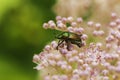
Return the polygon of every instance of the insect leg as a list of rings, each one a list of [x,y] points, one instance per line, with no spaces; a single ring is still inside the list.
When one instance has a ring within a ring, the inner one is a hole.
[[[65,41],[63,40],[61,41],[60,39],[58,42],[58,46],[56,48],[58,51],[58,47]]]
[[[71,42],[67,40],[65,41],[67,46],[67,50],[70,50],[71,44]]]

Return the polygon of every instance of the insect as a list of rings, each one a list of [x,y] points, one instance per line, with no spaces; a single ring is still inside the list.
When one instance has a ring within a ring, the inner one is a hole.
[[[67,46],[67,49],[70,50],[70,45],[73,44],[77,45],[79,48],[82,47],[82,41],[81,36],[83,35],[78,35],[73,33],[67,32],[63,32],[55,37],[58,39],[59,39],[57,48],[56,48],[58,51],[59,46],[65,42]],[[71,36],[72,36],[72,37],[71,38]]]

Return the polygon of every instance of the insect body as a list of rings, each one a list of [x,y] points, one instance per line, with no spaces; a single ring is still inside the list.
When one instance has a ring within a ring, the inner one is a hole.
[[[69,48],[71,44],[74,44],[78,46],[78,47],[82,47],[82,43],[81,36],[83,35],[79,35],[72,33],[68,32],[64,32],[55,37],[58,39],[59,39],[58,45],[57,48],[57,50],[62,43],[63,45],[63,42],[65,42],[67,46],[67,49],[70,50]],[[71,36],[72,36],[72,37],[71,38]]]

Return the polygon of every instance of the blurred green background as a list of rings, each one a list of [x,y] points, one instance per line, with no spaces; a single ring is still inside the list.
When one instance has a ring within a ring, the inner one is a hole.
[[[37,70],[34,70],[33,67],[37,65],[33,63],[32,60],[34,54],[38,54],[41,51],[45,44],[46,44],[51,40],[53,39],[53,32],[50,30],[44,30],[42,27],[43,22],[46,22],[51,19],[54,19],[55,15],[52,10],[52,6],[54,5],[56,1],[54,0],[0,0],[0,80],[37,80]],[[48,36],[49,35],[51,36]]]

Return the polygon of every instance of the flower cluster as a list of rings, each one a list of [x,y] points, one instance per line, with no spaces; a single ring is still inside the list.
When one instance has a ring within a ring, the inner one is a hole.
[[[44,23],[43,26],[46,29],[50,28],[51,29],[55,29],[60,31],[73,33],[79,35],[83,34],[82,35],[81,38],[84,44],[84,46],[80,47],[80,48],[73,44],[72,45],[72,49],[70,50],[67,49],[67,45],[62,46],[61,48],[57,49],[56,48],[58,45],[57,41],[52,41],[50,44],[46,45],[42,52],[39,54],[34,55],[33,60],[37,65],[35,68],[36,69],[42,71],[41,74],[42,80],[119,80],[120,78],[120,33],[120,18],[114,13],[112,13],[111,18],[112,16],[112,21],[108,24],[110,25],[103,25],[99,23],[96,23],[92,21],[88,21],[87,23],[83,22],[82,18],[77,18],[75,21],[72,17],[64,18],[66,17],[57,16],[56,18],[56,22],[55,22],[51,20],[47,23]],[[89,41],[92,36],[93,40],[92,42]],[[99,39],[95,42],[94,43],[94,39]]]
[[[84,31],[85,30],[81,27],[79,27],[80,23],[83,21],[82,18],[78,18],[76,19],[78,20],[74,21],[73,17],[69,17],[67,18],[63,17],[63,19],[61,16],[57,16],[56,18],[57,22],[55,24],[55,22],[51,20],[47,23],[44,23],[43,26],[45,29],[49,28],[58,30],[63,31],[72,32],[73,33],[82,34]],[[68,23],[70,26],[67,26]]]
[[[109,18],[108,20],[109,16],[109,13],[113,11],[118,12],[116,13],[120,14],[120,9],[119,11],[120,7],[120,1],[118,0],[57,0],[56,4],[53,6],[53,10],[55,13],[55,14],[63,16],[71,16],[76,17],[81,16],[88,19],[96,20],[100,22],[104,23],[108,22]]]

